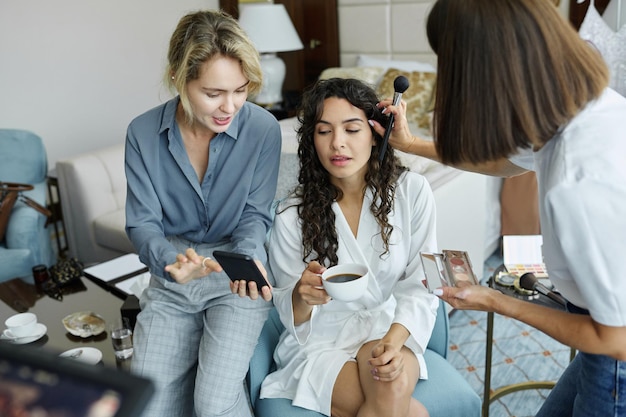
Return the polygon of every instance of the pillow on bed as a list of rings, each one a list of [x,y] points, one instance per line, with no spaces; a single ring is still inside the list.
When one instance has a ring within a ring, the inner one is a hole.
[[[318,79],[340,78],[353,78],[358,79],[367,83],[376,88],[378,81],[383,74],[385,68],[372,66],[374,67],[333,67],[325,69],[320,75]]]
[[[415,61],[399,60],[392,60],[377,58],[366,55],[359,55],[357,58],[357,67],[370,67],[372,66],[381,67],[385,70],[391,68],[395,68],[404,71],[413,72],[411,71],[432,72],[436,72],[436,68],[432,64]]]
[[[393,97],[394,91],[394,81],[396,77],[402,75],[408,78],[409,82],[409,87],[403,94],[402,99],[407,102],[407,119],[409,123],[413,123],[422,129],[431,131],[431,113],[430,108],[436,76],[436,74],[431,72],[415,71],[403,71],[393,68],[389,68],[385,73],[377,88],[377,92],[381,98]]]

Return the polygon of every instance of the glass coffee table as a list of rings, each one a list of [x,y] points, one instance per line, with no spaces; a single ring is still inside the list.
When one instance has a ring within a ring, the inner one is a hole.
[[[0,284],[0,321],[4,330],[4,321],[10,316],[19,312],[29,311],[36,314],[39,322],[47,327],[46,333],[40,338],[33,341],[25,340],[29,346],[36,346],[59,354],[70,349],[93,347],[102,352],[102,362],[107,365],[127,370],[130,364],[130,359],[121,361],[116,359],[109,334],[107,329],[98,335],[84,338],[70,334],[63,325],[63,318],[73,313],[87,311],[92,312],[102,317],[107,324],[122,315],[120,309],[124,300],[99,286],[85,277],[81,278],[69,287],[64,288],[62,300],[58,300],[37,291],[36,286],[17,279]],[[3,339],[4,343],[18,343]]]

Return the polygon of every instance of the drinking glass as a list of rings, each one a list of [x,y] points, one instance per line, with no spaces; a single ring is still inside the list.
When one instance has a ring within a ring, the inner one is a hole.
[[[112,322],[109,328],[114,351],[117,359],[128,359],[132,357],[133,351],[132,330],[130,327],[128,319],[120,317]]]

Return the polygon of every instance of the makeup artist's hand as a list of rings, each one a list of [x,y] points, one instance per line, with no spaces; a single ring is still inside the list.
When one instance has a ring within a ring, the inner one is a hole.
[[[455,287],[442,287],[436,289],[432,292],[455,308],[465,310],[494,311],[497,302],[506,296],[499,291],[486,286],[478,285],[473,285],[466,282],[461,282]]]
[[[417,138],[413,136],[409,128],[408,122],[406,118],[406,109],[407,105],[405,101],[401,99],[400,106],[392,106],[393,101],[390,97],[381,101],[376,106],[381,109],[384,114],[394,114],[394,123],[389,140],[389,144],[395,148],[407,152],[411,145]],[[385,133],[386,128],[376,121],[370,119],[370,123],[376,132],[383,137]]]

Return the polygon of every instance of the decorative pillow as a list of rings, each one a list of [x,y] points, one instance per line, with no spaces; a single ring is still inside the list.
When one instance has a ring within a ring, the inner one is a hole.
[[[369,84],[374,87],[376,86],[378,81],[384,72],[384,68],[380,67],[332,67],[326,69],[320,74],[319,79],[340,78],[353,78],[361,80]]]
[[[403,71],[393,68],[389,68],[385,73],[377,89],[378,95],[382,98],[393,97],[394,91],[394,82],[395,78],[401,75],[405,76],[409,81],[409,88],[402,94],[402,99],[407,102],[407,119],[409,123],[413,123],[422,129],[431,130],[431,113],[430,109],[432,98],[436,74],[431,72],[413,71],[411,72]]]
[[[395,68],[404,71],[413,72],[411,71],[432,72],[436,72],[436,68],[432,64],[415,61],[392,60],[377,58],[366,55],[359,55],[357,58],[357,66],[360,67],[372,67],[370,66],[382,67],[385,71],[390,68]]]

